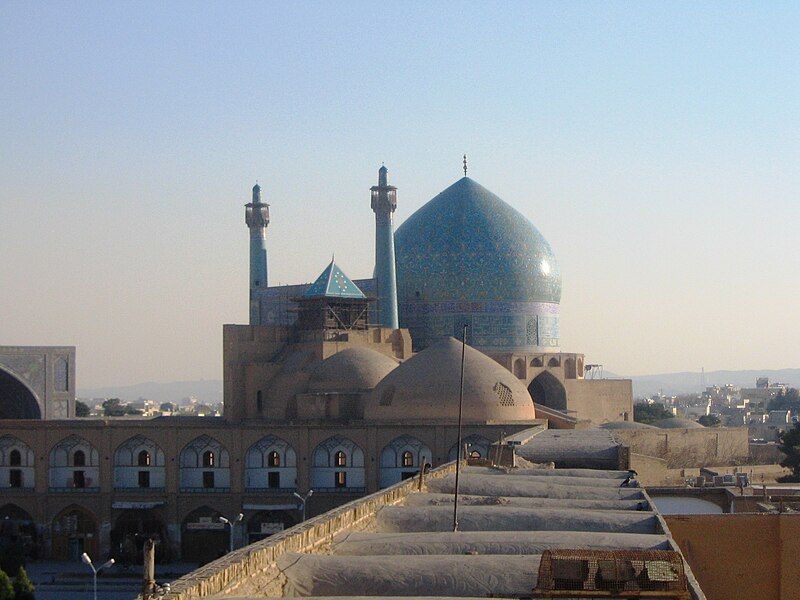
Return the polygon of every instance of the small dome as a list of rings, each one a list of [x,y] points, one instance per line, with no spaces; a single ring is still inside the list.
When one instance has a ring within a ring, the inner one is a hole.
[[[411,358],[389,373],[376,387],[365,402],[364,416],[366,420],[387,421],[435,420],[442,422],[456,422],[458,416],[462,343],[451,337],[439,341]],[[494,421],[509,422],[535,420],[535,412],[532,399],[524,385],[508,370],[476,349],[467,346],[465,354],[463,420],[469,423]]]
[[[609,422],[599,425],[599,428],[609,430],[617,430],[640,429],[658,429],[655,426],[643,423],[632,421],[617,421],[615,422]]]
[[[329,357],[323,361],[313,370],[309,383],[309,391],[314,392],[372,390],[384,377],[397,367],[397,361],[372,349],[365,347],[349,347]]]
[[[669,429],[691,429],[704,428],[704,426],[695,421],[683,418],[673,417],[654,422],[653,425],[658,428]]]

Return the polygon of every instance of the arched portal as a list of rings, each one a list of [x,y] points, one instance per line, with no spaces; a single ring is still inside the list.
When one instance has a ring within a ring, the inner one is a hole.
[[[562,383],[553,375],[549,372],[545,371],[532,380],[528,388],[529,393],[536,404],[562,411],[567,409],[566,391]]]
[[[8,572],[16,572],[20,565],[24,565],[25,559],[35,559],[39,557],[40,549],[40,540],[36,525],[28,512],[14,504],[6,504],[0,508],[0,559],[0,568]]]
[[[204,564],[220,557],[227,553],[229,548],[229,526],[219,520],[221,513],[207,506],[203,506],[189,513],[183,521],[181,531],[181,552],[183,561]]]
[[[124,509],[117,518],[114,527],[110,532],[111,554],[118,563],[125,565],[142,564],[144,544],[147,539],[153,539],[156,543],[155,549],[156,553],[155,557],[157,562],[169,562],[166,554],[169,550],[166,529],[159,515],[152,509]]]
[[[42,417],[40,405],[36,397],[29,387],[9,372],[0,367],[0,419],[41,419]]]
[[[96,517],[90,511],[75,505],[66,508],[54,518],[51,529],[52,551],[52,559],[59,560],[79,561],[81,556],[84,552],[93,557],[98,555],[98,526]]]

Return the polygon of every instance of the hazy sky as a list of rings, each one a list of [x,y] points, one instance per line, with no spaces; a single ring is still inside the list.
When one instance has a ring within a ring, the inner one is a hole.
[[[248,239],[243,206],[258,179],[271,206],[269,262],[271,284],[311,281],[335,252],[339,264],[354,278],[372,274],[373,222],[368,191],[383,160],[398,191],[398,223],[461,175],[461,154],[469,154],[471,176],[528,216],[552,244],[563,273],[561,346],[622,375],[679,370],[800,367],[800,194],[800,7],[791,3],[599,3],[483,3],[462,1],[450,3],[172,3],[5,2],[0,5],[0,344],[61,344],[78,346],[78,387],[221,377],[221,324],[247,321]]]

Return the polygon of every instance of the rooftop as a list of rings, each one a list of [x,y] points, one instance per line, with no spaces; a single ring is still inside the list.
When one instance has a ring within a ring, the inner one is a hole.
[[[520,467],[512,468],[473,465],[462,467],[459,486],[458,532],[453,532],[453,504],[455,485],[455,463],[450,463],[430,472],[423,481],[417,477],[331,511],[277,535],[233,553],[174,583],[171,598],[210,597],[216,600],[238,598],[346,596],[364,598],[395,597],[530,597],[537,583],[542,555],[558,549],[634,551],[666,550],[679,551],[659,513],[644,490],[638,487],[629,471],[615,469],[557,468],[551,463],[534,463],[518,459]],[[590,432],[585,444],[580,445],[576,436],[546,431],[521,442],[517,456],[548,456],[557,462],[578,464],[581,453],[591,463],[600,460],[612,464],[608,432]],[[705,598],[684,562],[692,598]],[[202,589],[208,594],[187,595]]]

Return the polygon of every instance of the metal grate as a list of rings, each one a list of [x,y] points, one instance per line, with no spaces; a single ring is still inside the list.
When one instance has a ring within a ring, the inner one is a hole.
[[[494,386],[493,389],[497,395],[501,406],[514,406],[513,394],[510,388],[501,382],[497,382]]]
[[[612,550],[557,549],[544,551],[540,563],[537,588],[533,592],[534,597],[546,598],[567,597],[664,598],[680,600],[690,599],[681,555],[677,552],[662,550]]]

